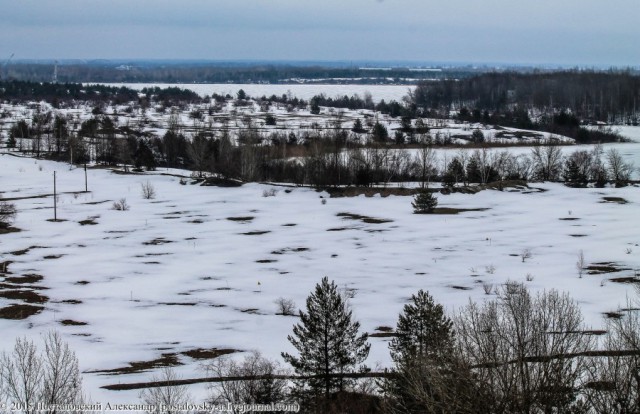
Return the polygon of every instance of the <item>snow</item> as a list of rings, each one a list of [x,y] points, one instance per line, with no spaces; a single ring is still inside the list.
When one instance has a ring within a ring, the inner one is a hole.
[[[363,98],[366,92],[371,93],[373,101],[377,103],[383,100],[387,102],[394,100],[399,102],[415,87],[407,85],[352,85],[300,84],[184,84],[180,83],[170,84],[148,83],[103,83],[103,85],[118,87],[123,86],[140,91],[144,88],[159,87],[163,88],[170,87],[177,87],[193,91],[201,96],[217,94],[224,96],[228,94],[234,97],[240,89],[244,90],[249,97],[258,98],[264,96],[269,97],[273,95],[279,96],[288,95],[302,99],[307,100],[321,94],[332,98],[346,95],[350,97],[355,94]]]
[[[607,281],[612,277],[633,275],[633,271],[578,277],[575,265],[580,249],[588,262],[614,262],[629,269],[640,269],[640,238],[636,227],[640,194],[637,188],[571,189],[559,184],[531,184],[541,190],[528,193],[490,190],[473,195],[439,195],[440,207],[488,209],[451,215],[412,215],[411,197],[333,198],[310,189],[247,184],[237,189],[180,185],[177,175],[189,173],[172,169],[137,175],[115,174],[106,169],[89,169],[88,176],[90,193],[70,193],[84,190],[84,171],[69,165],[2,154],[0,160],[3,198],[32,197],[52,193],[53,172],[57,171],[58,215],[62,222],[46,221],[53,217],[52,197],[15,199],[19,213],[14,225],[24,231],[0,235],[0,263],[9,260],[12,275],[43,274],[42,293],[50,298],[43,312],[22,321],[0,319],[0,349],[8,350],[19,335],[33,338],[50,329],[59,330],[77,353],[83,371],[119,368],[133,361],[150,361],[167,352],[183,352],[198,348],[231,348],[243,351],[258,350],[268,357],[280,360],[280,351],[293,351],[286,338],[297,318],[277,315],[276,298],[293,299],[300,308],[315,285],[325,274],[343,288],[356,289],[351,306],[364,331],[372,333],[378,326],[395,326],[397,315],[412,293],[425,288],[453,314],[470,300],[482,301],[492,297],[484,294],[481,281],[498,285],[509,280],[522,281],[535,291],[553,288],[568,292],[580,303],[587,325],[603,327],[602,313],[617,310],[633,292],[633,286]],[[96,402],[137,402],[137,391],[108,392],[98,387],[109,384],[150,381],[154,372],[113,376],[84,373],[85,388]],[[390,366],[386,338],[373,338],[368,364]],[[197,361],[181,354],[182,366],[175,368],[182,377],[203,376]],[[337,216],[344,212],[391,220],[387,223],[373,224]],[[157,189],[157,199],[147,201],[141,197],[141,184],[148,181]],[[112,211],[112,202],[125,197],[131,207],[129,211]],[[625,198],[628,204],[603,203],[604,196]],[[640,144],[627,144],[633,157],[640,161]],[[518,254],[528,247],[534,256],[523,263]],[[61,326],[64,319],[86,322],[85,326]],[[191,391],[201,399],[205,386],[193,386]],[[81,226],[78,222],[94,216],[97,224]],[[264,189],[276,188],[276,197],[263,197]],[[18,302],[0,298],[0,308]],[[242,223],[229,217],[255,217]],[[25,255],[10,253],[29,248]],[[169,243],[148,244],[162,238]],[[61,302],[74,299],[81,304]]]

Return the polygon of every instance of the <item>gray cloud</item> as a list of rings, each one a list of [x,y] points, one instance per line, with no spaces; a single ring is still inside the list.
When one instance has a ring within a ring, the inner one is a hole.
[[[330,0],[318,1],[296,0],[111,0],[107,1],[87,0],[0,0],[0,37],[0,57],[15,51],[18,58],[100,58],[305,59],[347,60],[362,59],[387,59],[509,62],[617,65],[640,65],[633,41],[640,38],[640,26],[635,21],[640,13],[640,3],[636,0],[615,0],[604,5],[600,0],[539,0],[532,2],[505,0],[385,0]]]

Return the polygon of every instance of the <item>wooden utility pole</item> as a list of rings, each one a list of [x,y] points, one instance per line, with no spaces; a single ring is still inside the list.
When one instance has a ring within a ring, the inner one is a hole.
[[[56,179],[56,173],[54,170],[54,221],[57,221],[57,198]]]
[[[84,167],[85,183],[85,192],[88,192],[88,188],[87,173],[87,165],[85,161]]]

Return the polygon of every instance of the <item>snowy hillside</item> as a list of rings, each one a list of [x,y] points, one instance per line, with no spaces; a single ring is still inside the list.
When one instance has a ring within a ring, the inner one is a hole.
[[[617,311],[634,291],[632,282],[640,269],[640,237],[636,226],[640,202],[638,188],[571,189],[559,184],[532,184],[530,188],[504,192],[488,190],[475,194],[439,195],[440,206],[455,214],[412,215],[411,197],[332,198],[311,189],[247,184],[237,189],[181,184],[179,176],[189,172],[161,170],[153,173],[124,175],[105,169],[88,170],[89,193],[84,191],[84,171],[70,165],[5,155],[0,155],[2,199],[11,199],[19,211],[14,226],[22,231],[0,235],[0,261],[8,265],[0,277],[0,312],[16,305],[29,305],[12,317],[24,319],[0,319],[0,349],[8,349],[19,335],[36,338],[42,332],[57,328],[78,354],[86,388],[94,401],[136,401],[137,392],[110,392],[98,388],[107,384],[149,381],[154,371],[122,370],[108,374],[93,372],[130,367],[129,363],[161,360],[178,363],[177,372],[184,377],[202,376],[198,368],[206,353],[259,350],[268,357],[280,359],[280,352],[292,350],[286,338],[297,318],[277,314],[276,298],[293,299],[300,308],[314,285],[325,275],[353,294],[351,305],[364,330],[375,334],[380,327],[395,327],[397,315],[412,293],[425,288],[452,313],[470,300],[486,300],[483,284],[499,285],[509,280],[525,282],[533,291],[553,288],[569,292],[581,305],[587,323],[596,329],[602,326],[604,313]],[[386,337],[373,337],[369,364],[390,365]],[[579,279],[575,265],[580,249],[592,270]],[[57,171],[58,222],[53,222],[53,172]],[[156,199],[146,200],[141,195],[141,184],[148,182],[157,190]],[[131,209],[125,211],[112,210],[113,202],[125,198]],[[527,248],[533,256],[523,261],[520,255]],[[12,295],[17,290],[33,294]]]

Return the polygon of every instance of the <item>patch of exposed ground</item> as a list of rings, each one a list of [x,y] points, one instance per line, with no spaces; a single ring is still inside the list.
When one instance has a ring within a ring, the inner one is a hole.
[[[184,352],[180,353],[194,359],[202,360],[209,359],[214,359],[224,355],[235,353],[240,351],[233,349],[221,349],[213,348],[211,349],[196,349]]]
[[[118,375],[142,373],[153,369],[183,365],[178,359],[177,354],[173,353],[164,353],[160,358],[149,361],[142,361],[130,362],[129,366],[116,368],[112,369],[102,370],[85,371],[88,373],[94,373],[108,375]]]
[[[236,217],[227,217],[227,220],[232,221],[240,222],[243,223],[247,223],[252,221],[255,217],[251,216],[240,216]]]
[[[39,313],[45,308],[40,306],[21,304],[11,305],[0,309],[0,319],[22,320]]]
[[[277,250],[271,252],[271,254],[281,255],[283,254],[292,252],[292,253],[309,251],[311,249],[304,247],[299,247],[295,248],[285,248]]]
[[[266,234],[272,232],[270,231],[267,230],[263,231],[253,231],[242,233],[239,234],[246,235],[251,235],[249,236],[257,235],[261,235]]]
[[[612,273],[632,270],[629,268],[623,267],[617,263],[611,262],[597,262],[593,263],[586,267],[587,273],[592,275]]]
[[[343,212],[336,215],[345,219],[352,220],[359,220],[365,223],[372,224],[381,224],[386,223],[393,222],[393,220],[387,219],[375,218],[357,214]]]
[[[435,208],[432,214],[449,215],[453,215],[465,212],[480,211],[486,211],[490,209],[488,208],[463,208],[443,207],[437,207],[439,208]]]
[[[627,200],[621,197],[614,197],[609,196],[605,197],[602,197],[602,199],[601,203],[610,203],[625,204],[629,203]]]
[[[67,319],[63,320],[61,320],[60,323],[61,324],[65,326],[84,326],[89,325],[85,322],[83,322]]]
[[[174,242],[170,240],[166,240],[165,238],[160,237],[146,242],[143,242],[143,245],[160,245],[165,244],[172,243]]]
[[[398,335],[394,332],[393,328],[386,326],[380,326],[375,328],[375,332],[368,335],[370,337],[376,337],[381,338],[394,337]]]

